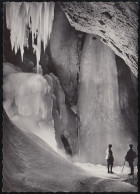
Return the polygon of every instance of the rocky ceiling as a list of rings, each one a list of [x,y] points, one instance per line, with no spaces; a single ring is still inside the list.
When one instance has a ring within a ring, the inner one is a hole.
[[[138,6],[137,2],[59,2],[59,4],[64,11],[71,25],[77,30],[92,34],[96,34],[100,36],[102,41],[106,44],[119,56],[123,59],[130,68],[137,78],[138,66]]]

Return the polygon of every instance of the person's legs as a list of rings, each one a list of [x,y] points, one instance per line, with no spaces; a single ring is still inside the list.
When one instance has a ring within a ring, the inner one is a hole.
[[[110,165],[107,159],[107,164],[108,172],[109,174],[109,167]]]
[[[130,163],[131,172],[132,176],[134,173],[134,167],[133,162]]]
[[[111,166],[111,172],[112,174],[113,163],[112,161]]]
[[[134,173],[134,165],[132,161],[132,176]]]
[[[133,162],[129,162],[130,170],[131,168],[131,173],[128,175],[133,175],[134,173],[134,167]]]

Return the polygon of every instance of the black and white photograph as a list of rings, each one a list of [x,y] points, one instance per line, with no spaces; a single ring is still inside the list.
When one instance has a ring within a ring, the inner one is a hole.
[[[3,33],[2,42],[3,52],[2,56],[3,60],[2,68],[3,76],[3,117],[2,130],[3,134],[2,141],[2,192],[116,192],[138,192],[138,18],[139,5],[138,1],[115,1],[44,1],[40,2],[32,1],[7,1],[3,2]]]

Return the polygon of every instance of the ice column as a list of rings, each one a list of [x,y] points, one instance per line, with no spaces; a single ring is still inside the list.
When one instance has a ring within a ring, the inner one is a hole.
[[[135,143],[125,125],[126,120],[124,118],[120,108],[119,98],[119,94],[118,79],[117,70],[114,52],[111,49],[101,42],[98,36],[91,35],[87,35],[84,45],[81,58],[80,71],[79,95],[78,106],[78,113],[80,121],[80,127],[79,131],[80,135],[79,140],[80,138],[80,154],[79,152],[80,161],[88,162],[96,164],[106,164],[105,154],[108,144],[113,144],[113,148],[115,160],[115,165],[122,165],[127,150],[127,146],[130,142]]]

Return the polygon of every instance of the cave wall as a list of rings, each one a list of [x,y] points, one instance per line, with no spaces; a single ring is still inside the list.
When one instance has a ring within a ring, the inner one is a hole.
[[[77,120],[75,116],[68,106],[66,104],[65,98],[65,94],[60,84],[60,83],[59,79],[53,74],[51,73],[48,75],[43,76],[45,77],[51,87],[52,93],[53,104],[52,113],[53,120],[54,124],[55,136],[57,143],[58,148],[65,149],[61,138],[62,134],[66,139],[68,141],[69,147],[67,146],[66,150],[65,151],[71,150],[73,156],[74,155],[77,153],[77,130]]]
[[[137,89],[138,85],[137,80],[133,73],[131,72],[129,68],[126,64],[120,57],[116,56],[117,74],[118,78],[119,96],[119,103],[122,117],[124,118],[125,122],[125,128],[130,132],[131,136],[137,136],[138,134],[138,93]]]
[[[72,26],[77,30],[92,34],[96,34],[101,36],[101,40],[105,43],[119,56],[123,59],[130,68],[136,77],[137,76],[138,64],[138,7],[138,2],[77,2],[59,2],[59,4],[64,11]]]
[[[134,87],[133,86],[130,80],[129,82],[130,77],[130,72],[126,72],[123,68],[121,76],[123,76],[125,81],[125,74],[128,73],[126,76],[129,77],[126,81],[121,83],[121,86],[118,83],[118,78],[122,81],[118,75],[118,71],[114,52],[111,49],[101,42],[99,37],[94,35],[87,35],[83,48],[81,57],[80,70],[79,96],[78,103],[78,114],[80,121],[79,133],[80,145],[79,156],[81,161],[85,162],[89,162],[99,164],[106,164],[105,156],[105,152],[109,143],[113,144],[113,148],[115,160],[115,165],[119,165],[123,162],[129,143],[133,143],[136,147],[136,136],[132,136],[133,130],[132,126],[137,127],[135,122],[131,122],[131,126],[126,123],[131,121],[131,115],[127,120],[122,111],[122,110],[127,111],[127,115],[132,112],[132,106],[126,109],[126,104],[131,101],[131,97],[134,93],[130,95],[130,89],[127,83],[130,83],[130,87]],[[126,101],[126,103],[122,109],[121,104],[122,99]],[[119,87],[124,87],[127,97],[124,96],[123,89]],[[119,63],[120,67],[122,65]]]
[[[50,49],[51,61],[53,65],[56,70],[57,75],[60,81],[62,87],[65,93],[67,102],[70,106],[77,103],[77,85],[78,87],[77,80],[77,73],[80,73],[79,72],[78,49],[77,48],[78,34],[75,29],[71,26],[66,17],[64,13],[59,6],[55,5],[55,13],[51,36],[50,39]]]

